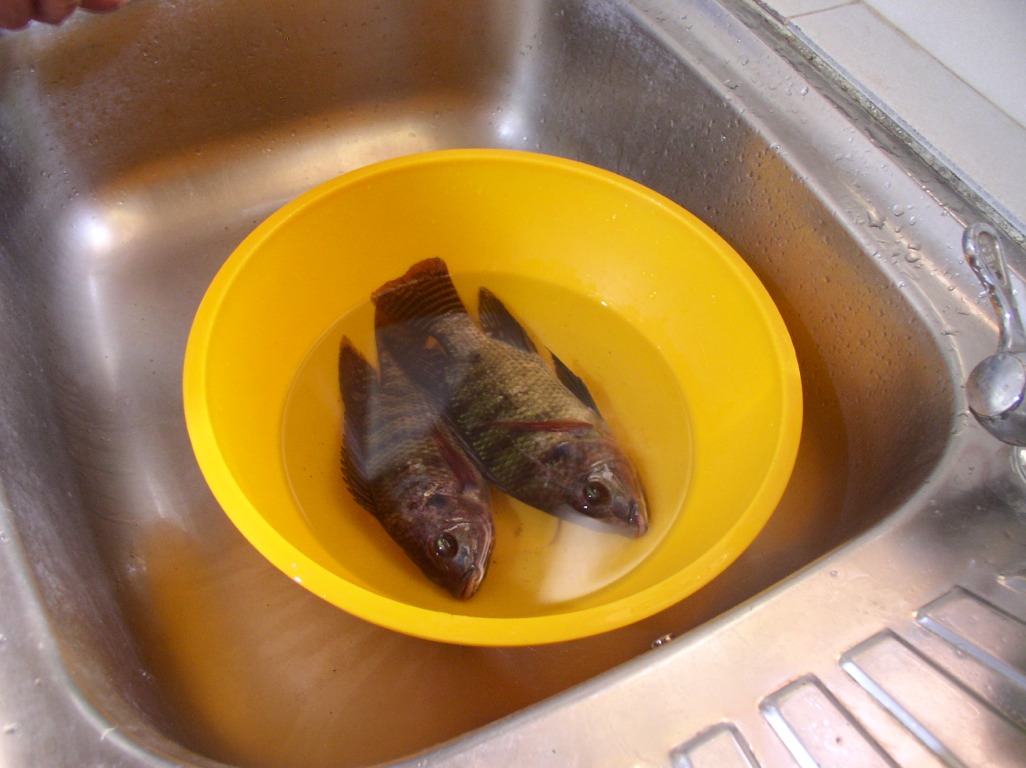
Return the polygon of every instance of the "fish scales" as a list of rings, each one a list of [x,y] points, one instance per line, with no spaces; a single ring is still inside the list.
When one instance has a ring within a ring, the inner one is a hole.
[[[559,438],[558,434],[516,428],[523,423],[550,424],[570,421],[579,433],[587,429],[596,434],[602,428],[597,415],[578,401],[551,373],[541,357],[496,343],[483,343],[479,355],[472,353],[464,357],[465,367],[451,366],[447,379],[449,396],[448,409],[461,434],[501,487],[518,488],[540,469],[537,447],[539,438]],[[457,342],[455,348],[469,349],[468,345]]]
[[[481,329],[462,304],[443,261],[433,258],[414,265],[404,277],[392,281],[373,294],[378,329],[403,329],[405,340],[396,350],[396,359],[445,412],[464,445],[485,473],[501,490],[539,509],[561,515],[571,510],[614,526],[628,535],[642,535],[648,527],[647,509],[638,473],[587,395],[584,399],[573,391],[584,385],[573,373],[571,388],[536,350],[527,335],[492,294],[481,291],[482,319],[490,334]]]

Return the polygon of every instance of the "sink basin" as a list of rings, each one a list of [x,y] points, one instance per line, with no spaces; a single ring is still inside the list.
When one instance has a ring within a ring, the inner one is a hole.
[[[587,764],[702,764],[681,745],[705,728],[772,765],[793,752],[763,708],[796,699],[762,698],[803,680],[853,711],[867,690],[837,657],[891,622],[913,622],[913,611],[957,584],[967,588],[1023,554],[1007,523],[1021,496],[1008,451],[968,422],[961,387],[966,371],[996,343],[990,310],[957,252],[960,231],[973,209],[901,150],[748,4],[705,1],[384,1],[376,3],[133,3],[119,12],[0,37],[0,533],[0,584],[12,597],[0,614],[0,763],[125,765],[358,766],[410,757],[440,764],[482,764],[518,744],[533,765],[567,765],[571,749]],[[398,635],[347,615],[283,577],[242,538],[219,508],[200,475],[186,435],[181,396],[182,361],[191,320],[211,278],[243,237],[279,206],[326,179],[379,160],[425,150],[470,146],[524,149],[572,158],[628,176],[679,202],[725,237],[769,288],[794,340],[804,385],[805,426],[792,480],[769,525],[737,562],[698,594],[645,621],[589,639],[527,648],[456,647]],[[939,523],[981,506],[996,509],[973,530],[986,543],[987,519],[1005,528],[1005,543],[981,575],[967,566],[974,537]],[[854,719],[883,751],[903,742],[885,711]],[[638,705],[626,714],[612,703],[586,736],[575,718],[615,696]],[[737,684],[668,694],[669,680],[698,681],[715,674]],[[1012,598],[990,597],[1011,618]]]

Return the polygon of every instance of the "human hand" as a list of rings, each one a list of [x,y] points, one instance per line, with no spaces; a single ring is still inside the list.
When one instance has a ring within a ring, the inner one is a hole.
[[[34,20],[50,24],[58,24],[68,17],[78,8],[95,12],[104,12],[113,10],[123,5],[128,0],[0,0],[0,29],[16,30],[25,27],[30,21]]]

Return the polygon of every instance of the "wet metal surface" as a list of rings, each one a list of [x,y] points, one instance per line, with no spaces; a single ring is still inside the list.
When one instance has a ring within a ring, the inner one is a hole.
[[[702,764],[728,752],[737,765],[785,765],[844,752],[818,737],[829,730],[881,764],[911,764],[927,754],[1013,756],[1023,651],[975,634],[969,612],[982,611],[987,627],[1023,625],[1026,603],[1015,579],[1026,567],[1023,489],[1009,450],[969,419],[961,387],[973,365],[995,349],[996,332],[988,303],[961,256],[959,239],[973,211],[839,98],[832,81],[793,55],[746,3],[684,2],[395,2],[372,4],[134,3],[118,13],[0,38],[0,584],[0,764],[366,765],[424,753],[432,765],[491,765],[514,750],[530,765]],[[181,364],[190,321],[209,281],[236,244],[276,207],[320,182],[370,162],[412,152],[458,146],[510,147],[567,156],[625,174],[671,197],[716,228],[752,266],[776,299],[794,340],[803,374],[806,422],[793,481],[767,529],[735,565],[694,597],[644,622],[588,640],[526,649],[458,648],[400,636],[354,619],[307,593],[272,568],[237,533],[209,494],[192,456],[181,411]],[[915,691],[942,690],[953,708],[974,707],[980,694],[936,668],[955,635],[991,679],[985,713],[960,735],[934,734]],[[893,672],[899,655],[922,663],[912,671]]]

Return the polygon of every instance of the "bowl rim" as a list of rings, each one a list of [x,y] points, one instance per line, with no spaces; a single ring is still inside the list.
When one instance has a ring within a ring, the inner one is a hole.
[[[222,510],[245,537],[266,559],[302,586],[346,612],[386,628],[425,639],[465,645],[497,647],[551,643],[587,637],[631,624],[679,602],[716,576],[745,550],[772,516],[792,474],[802,431],[803,399],[800,374],[792,339],[775,303],[748,264],[718,234],[677,203],[647,187],[611,171],[563,157],[519,150],[482,148],[434,150],[395,157],[345,172],[304,192],[269,215],[231,252],[207,288],[190,327],[183,365],[183,404],[188,435],[201,471]],[[724,246],[716,250],[737,263],[732,265],[749,290],[770,333],[776,341],[776,374],[781,388],[780,420],[772,453],[761,482],[734,524],[687,567],[626,596],[593,606],[554,613],[512,617],[474,616],[435,610],[399,601],[358,585],[330,571],[276,532],[234,477],[223,458],[211,419],[211,406],[207,390],[207,358],[222,299],[229,293],[234,279],[267,238],[300,211],[347,186],[377,175],[417,166],[481,161],[552,166],[608,184],[614,183],[661,206],[670,215],[702,226]]]

